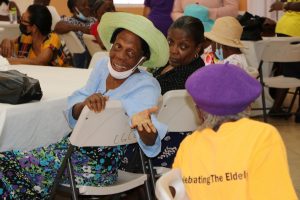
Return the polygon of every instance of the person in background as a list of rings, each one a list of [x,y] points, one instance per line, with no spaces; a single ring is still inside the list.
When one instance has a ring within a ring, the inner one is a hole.
[[[200,56],[203,49],[202,44],[204,40],[204,30],[203,25],[199,19],[188,16],[183,16],[176,20],[169,28],[168,33],[167,40],[169,44],[169,55],[170,53],[169,62],[164,66],[159,68],[153,72],[153,76],[158,80],[161,88],[161,94],[163,95],[167,92],[173,90],[185,89],[185,82],[190,75],[198,69],[205,65]],[[178,148],[180,143],[190,132],[177,132],[179,133],[170,132],[163,138],[161,151],[159,155],[152,159],[154,166],[171,167]],[[135,151],[134,145],[130,145],[127,150],[126,154],[127,158],[125,163],[131,159],[132,151]]]
[[[9,11],[13,8],[16,8],[17,15],[17,19],[20,19],[20,12],[18,7],[14,1],[4,0],[0,0],[0,21],[10,21],[9,15]]]
[[[166,37],[169,28],[173,21],[170,16],[173,6],[173,4],[174,0],[145,0],[144,3],[144,8],[143,15],[153,22],[153,23]]]
[[[72,94],[68,99],[66,114],[70,126],[74,127],[82,111],[85,106],[92,111],[98,113],[105,109],[106,100],[119,100],[132,123],[133,132],[141,148],[147,156],[152,157],[157,155],[160,151],[161,139],[165,135],[167,127],[159,122],[154,115],[142,115],[143,110],[150,109],[150,113],[156,110],[151,108],[156,105],[160,96],[160,88],[156,79],[146,71],[137,68],[141,65],[149,67],[164,65],[168,59],[168,44],[163,34],[153,26],[151,22],[142,16],[126,13],[115,13],[104,14],[101,23],[100,32],[104,44],[109,51],[109,56],[102,58],[93,69],[85,86]],[[68,148],[69,140],[65,138],[52,145],[24,152],[20,151],[0,152],[0,199],[48,199],[54,179]],[[124,154],[126,146],[117,146],[115,147],[95,147],[75,148],[72,158],[76,184],[92,186],[106,186],[117,182],[119,164]],[[68,179],[64,179],[64,183],[68,183]],[[133,23],[125,23],[129,21]]]
[[[51,14],[46,6],[38,5],[34,4],[29,6],[25,12],[22,16],[20,20],[20,29],[21,35],[16,39],[12,40],[8,39],[4,39],[1,44],[1,50],[0,54],[8,59],[10,64],[26,64],[35,65],[58,66],[66,66],[68,58],[64,52],[61,44],[59,36],[55,33],[51,32],[52,18]]]
[[[211,31],[212,28],[214,24],[214,20],[210,19],[209,16],[208,10],[206,7],[196,4],[189,4],[191,5],[187,5],[184,10],[184,16],[191,16],[199,19],[202,23],[204,27],[204,31],[207,32]]]
[[[90,8],[89,7],[88,0],[68,0],[67,4],[70,11],[73,15],[70,17],[62,17],[61,21],[59,21],[56,25],[54,29],[55,32],[59,34],[63,34],[67,33],[71,31],[74,31],[81,42],[81,43],[85,48],[86,49],[84,53],[78,54],[74,54],[73,57],[73,61],[74,67],[81,68],[87,68],[91,57],[89,54],[85,44],[83,40],[83,34],[90,34],[90,29],[91,25],[95,23],[96,19],[92,17],[91,16]]]
[[[93,5],[91,10],[92,10],[93,15],[98,21],[93,24],[90,29],[91,34],[95,37],[97,42],[100,46],[101,48],[105,50],[106,49],[102,42],[99,34],[97,30],[99,24],[104,13],[105,14],[107,12],[115,12],[116,10],[112,0],[96,0]]]
[[[203,6],[208,8],[209,13],[209,18],[213,20],[215,20],[220,17],[227,16],[237,17],[238,16],[239,4],[239,0],[209,0],[211,1],[203,0],[175,0],[174,2],[174,6],[171,15],[172,19],[175,20],[178,18],[183,15],[184,10],[187,5],[196,3]]]
[[[235,199],[244,200],[248,199],[265,200],[281,199],[290,200],[294,200],[298,199],[294,190],[290,176],[285,147],[281,137],[276,128],[269,124],[249,119],[250,109],[250,104],[261,94],[261,85],[257,80],[249,76],[245,71],[234,65],[227,64],[213,64],[200,69],[191,75],[186,82],[186,88],[196,104],[195,108],[198,112],[199,119],[202,122],[199,128],[192,134],[186,137],[181,144],[176,156],[173,166],[174,169],[180,169],[187,194],[191,200],[222,199]]]
[[[278,20],[275,31],[278,37],[300,37],[300,0],[290,0],[288,1],[277,1],[271,5],[270,12],[274,11],[278,11],[282,10],[285,11],[283,16]],[[299,61],[294,63],[278,63],[275,67],[275,71],[276,71],[275,75],[283,75],[289,77],[294,77],[300,79],[300,69],[298,66],[300,65]],[[274,103],[269,113],[271,117],[272,116],[286,116],[287,113],[282,109],[282,105],[285,98],[288,92],[288,89],[276,89],[274,96]],[[298,123],[300,123],[300,102],[297,110],[295,120]]]
[[[243,29],[239,22],[235,18],[227,16],[229,17],[222,17],[217,19],[211,31],[204,33],[205,37],[211,41],[211,45],[206,49],[204,54],[202,55],[206,65],[216,63],[220,64],[228,62],[232,64],[236,65],[243,69],[250,75],[255,78],[258,76],[258,72],[255,68],[248,65],[245,55],[241,52],[240,48],[244,48],[244,46],[240,40],[242,33]]]

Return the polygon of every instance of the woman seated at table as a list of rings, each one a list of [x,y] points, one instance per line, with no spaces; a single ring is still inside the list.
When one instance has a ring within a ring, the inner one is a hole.
[[[67,57],[63,51],[59,36],[56,34],[51,32],[52,18],[51,14],[46,6],[38,5],[30,5],[27,9],[23,14],[20,21],[20,27],[21,35],[16,39],[12,40],[8,39],[4,39],[1,44],[0,52],[3,56],[7,58],[10,64],[26,64],[35,65],[58,66],[65,66],[67,61]]]
[[[159,123],[155,117],[147,115],[141,118],[139,113],[156,105],[160,94],[159,82],[147,72],[138,68],[142,64],[147,67],[166,65],[168,57],[168,44],[163,34],[155,28],[151,22],[145,18],[141,16],[125,13],[106,13],[102,18],[100,32],[103,42],[107,49],[110,49],[109,57],[104,58],[99,61],[91,73],[86,85],[82,88],[76,91],[69,97],[68,102],[67,117],[71,126],[74,126],[84,106],[95,112],[101,112],[105,107],[106,100],[120,100],[129,117],[133,119],[132,123],[134,127],[139,126],[138,131],[134,131],[136,137],[140,146],[147,156],[152,157],[157,155],[160,151],[161,140],[164,136],[167,128],[163,124]],[[0,198],[8,197],[14,199],[43,199],[47,198],[58,169],[65,154],[69,143],[66,138],[61,141],[45,148],[41,148],[28,152],[21,152],[17,151],[0,153],[0,173],[1,177],[0,184]],[[116,147],[77,148],[72,158],[77,184],[84,185],[103,186],[113,184],[117,178],[117,170],[125,150],[124,146]]]

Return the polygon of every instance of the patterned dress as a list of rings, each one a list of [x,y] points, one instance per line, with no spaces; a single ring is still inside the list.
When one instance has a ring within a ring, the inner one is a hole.
[[[65,138],[59,142],[46,147],[42,147],[29,151],[11,151],[0,153],[0,199],[8,198],[11,199],[44,199],[48,197],[51,191],[55,177],[60,166],[67,151],[69,144],[68,138]],[[74,169],[75,179],[77,185],[102,186],[113,184],[117,178],[117,170],[121,159],[125,150],[125,146],[120,146],[116,147],[112,147],[76,148],[71,158]],[[63,183],[69,183],[67,178],[63,178]]]

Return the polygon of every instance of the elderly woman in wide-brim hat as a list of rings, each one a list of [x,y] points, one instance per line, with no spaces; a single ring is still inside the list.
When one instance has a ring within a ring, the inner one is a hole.
[[[183,180],[188,195],[191,200],[224,199],[297,199],[289,174],[286,154],[284,145],[279,133],[274,127],[268,124],[252,120],[248,118],[250,111],[250,104],[261,94],[261,86],[259,82],[250,76],[243,70],[236,66],[227,63],[211,65],[201,68],[190,76],[186,82],[186,88],[188,92],[192,97],[196,105],[200,120],[202,123],[199,128],[191,135],[186,137],[181,144],[174,161],[173,168],[178,168],[182,171]]]
[[[68,106],[66,113],[70,126],[74,126],[84,106],[95,112],[100,112],[104,109],[106,100],[120,100],[127,114],[132,120],[135,135],[141,148],[147,156],[152,157],[160,152],[160,141],[164,136],[167,130],[166,126],[158,122],[155,116],[137,114],[156,105],[161,93],[159,83],[147,72],[138,67],[142,65],[146,67],[163,66],[168,62],[168,43],[162,33],[156,29],[150,21],[144,17],[126,13],[106,13],[102,18],[99,31],[104,44],[109,51],[109,56],[101,58],[93,69],[85,86],[72,94],[68,99]],[[1,177],[0,184],[0,197],[10,197],[14,199],[47,199],[55,176],[68,147],[68,139],[64,137],[62,141],[44,148],[39,148],[29,152],[5,152],[0,154],[0,172]],[[124,153],[125,147],[120,146],[116,147],[77,148],[72,155],[76,185],[103,186],[113,184],[117,179],[120,162]]]

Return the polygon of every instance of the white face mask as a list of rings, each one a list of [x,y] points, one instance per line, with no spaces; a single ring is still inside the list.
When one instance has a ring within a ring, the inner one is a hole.
[[[5,3],[3,2],[0,6],[0,15],[4,16],[8,16],[9,14],[9,6]]]
[[[77,8],[75,8],[78,13],[79,14],[76,14],[77,17],[83,21],[87,21],[87,17],[82,14]]]
[[[126,71],[120,72],[117,71],[113,69],[112,64],[111,66],[111,62],[109,59],[108,64],[108,68],[110,75],[116,79],[125,79],[129,77],[136,69],[142,62],[143,61],[147,58],[146,57],[142,57],[134,67]]]

